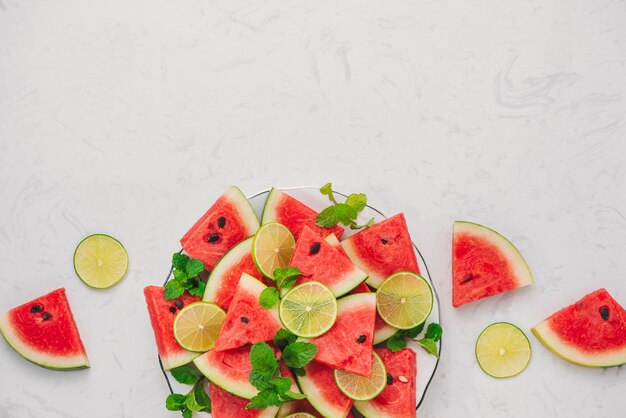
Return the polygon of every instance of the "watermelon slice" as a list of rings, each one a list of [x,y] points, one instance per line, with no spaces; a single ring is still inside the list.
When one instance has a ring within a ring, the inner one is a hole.
[[[231,303],[213,350],[221,351],[239,347],[249,344],[271,340],[278,330],[282,328],[276,306],[269,309],[263,308],[259,302],[260,293],[268,287],[248,274],[243,273],[238,284],[237,291]]]
[[[564,359],[578,365],[590,367],[608,367],[626,364],[626,310],[604,289],[599,289],[585,296],[577,302],[562,309],[532,328],[532,332],[546,347]]]
[[[376,316],[374,328],[374,333],[373,344],[375,345],[380,343],[386,340],[396,333],[398,329],[387,324],[380,316],[376,311]],[[362,283],[351,291],[350,294],[365,293],[371,293],[370,289],[366,283]]]
[[[289,265],[297,268],[304,274],[296,281],[296,285],[309,281],[318,281],[325,285],[338,297],[348,292],[364,281],[367,275],[310,228],[305,225],[298,240],[290,261]]]
[[[300,400],[287,402],[282,404],[275,418],[284,418],[292,414],[299,413],[307,413],[317,418],[324,418],[311,404],[308,400],[304,399]],[[353,418],[354,416],[351,411],[347,414],[347,418]]]
[[[228,392],[213,383],[209,383],[209,388],[212,410],[212,418],[271,418],[275,417],[278,410],[278,406],[270,406],[264,409],[246,409],[246,405],[251,401],[248,399],[239,397]]]
[[[185,306],[200,300],[200,297],[190,295],[186,292],[175,300],[165,300],[164,295],[164,288],[157,286],[148,286],[144,288],[144,293],[150,318],[156,341],[158,352],[165,371],[188,363],[200,354],[188,351],[182,348],[174,338],[173,329],[173,323],[177,312]]]
[[[52,369],[65,370],[81,369],[89,367],[89,362],[63,287],[38,298],[12,309],[0,317],[0,331],[11,347],[26,359],[40,366]]]
[[[456,221],[454,225],[452,249],[453,305],[455,307],[493,295],[532,284],[533,278],[527,264],[519,252],[512,243],[498,233],[484,226],[470,222]]]
[[[294,237],[299,237],[304,226],[308,226],[320,237],[324,237],[331,233],[335,234],[337,238],[340,238],[344,231],[342,227],[338,225],[332,228],[325,228],[317,226],[315,222],[318,213],[303,203],[276,188],[272,188],[268,196],[264,209],[262,217],[262,224],[273,222],[277,222],[286,226],[291,232]]]
[[[341,392],[335,382],[333,369],[323,364],[316,361],[312,361],[304,367],[306,375],[297,377],[299,385],[303,393],[307,394],[307,399],[320,414],[325,417],[340,418],[348,417],[353,401]]]
[[[414,249],[407,227],[404,215],[400,213],[361,231],[341,242],[344,249],[353,263],[368,274],[367,284],[376,289],[390,275],[399,271],[409,271],[419,274],[419,269]]]
[[[192,258],[198,259],[204,262],[206,270],[211,270],[222,256],[235,245],[254,234],[259,227],[259,223],[252,207],[247,199],[237,187],[231,186],[207,211],[180,240],[183,248]]]
[[[322,336],[312,339],[301,339],[314,343],[318,348],[315,360],[336,369],[344,370],[353,373],[366,376],[371,373],[372,350],[376,312],[376,295],[370,292],[346,296],[338,300],[338,313],[336,321],[332,328]]]
[[[273,285],[273,281],[264,278],[255,265],[252,258],[251,251],[252,238],[248,238],[235,246],[216,264],[208,279],[206,289],[203,298],[204,301],[214,302],[225,310],[228,310],[243,272],[264,282],[268,286]]]
[[[375,350],[379,355],[385,365],[388,376],[388,383],[382,393],[372,400],[355,402],[354,406],[365,418],[416,418],[416,355],[414,351],[405,347],[395,353],[386,348],[380,348]]]
[[[323,239],[327,242],[334,248],[347,258],[349,258],[347,254],[341,245],[341,244],[336,235],[332,233],[328,235]]]

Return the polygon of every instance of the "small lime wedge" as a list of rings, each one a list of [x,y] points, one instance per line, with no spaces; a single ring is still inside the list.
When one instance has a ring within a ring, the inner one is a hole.
[[[372,362],[372,371],[369,377],[362,376],[340,370],[334,370],[335,381],[340,390],[348,397],[357,401],[365,401],[373,399],[383,391],[387,383],[387,373],[384,364],[378,354],[374,352]]]
[[[500,378],[512,377],[522,372],[527,366],[529,362],[531,354],[531,350],[529,341],[525,334],[516,326],[509,323],[499,322],[490,325],[482,331],[477,340],[475,349],[475,353],[478,364],[485,373],[493,377]]]
[[[186,306],[177,314],[173,325],[174,337],[179,344],[188,351],[203,352],[210,350],[214,345],[225,318],[225,312],[220,307],[213,303],[207,302],[196,302]]]
[[[102,234],[95,234],[87,237],[80,242],[75,251],[74,256],[74,269],[79,278],[86,284],[91,287],[103,289],[113,286],[123,278],[128,268],[128,255],[122,244],[117,240],[110,236]]]
[[[401,271],[390,276],[377,288],[377,309],[380,316],[386,323],[396,328],[403,329],[410,329],[424,322],[430,314],[433,304],[433,295],[430,286],[423,277],[411,272]]]
[[[338,309],[336,299],[332,292],[329,288],[318,282],[310,281],[297,286],[287,292],[281,300],[279,307],[279,316],[281,321],[286,328],[294,334],[301,337],[310,338],[318,337],[328,331],[336,321]]]
[[[276,222],[270,222],[260,227],[256,233],[252,241],[252,255],[254,263],[261,273],[267,277],[274,278],[273,273],[275,269],[287,267],[295,247],[295,240],[288,228],[281,224]]]

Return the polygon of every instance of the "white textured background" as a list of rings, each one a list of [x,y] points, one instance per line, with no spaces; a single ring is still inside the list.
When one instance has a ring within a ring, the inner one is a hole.
[[[626,3],[622,1],[522,1],[500,0],[431,1],[121,0],[0,0],[0,311],[65,285],[93,366],[90,370],[68,373],[47,371],[22,360],[3,342],[0,346],[0,417],[176,417],[162,406],[167,391],[155,361],[155,350],[141,289],[164,279],[170,255],[184,231],[231,182],[249,194],[272,185],[320,184],[332,179],[338,190],[366,192],[374,205],[387,212],[405,211],[413,237],[425,255],[442,299],[444,346],[442,362],[420,417],[623,417],[626,409],[626,370],[591,370],[570,365],[550,354],[532,335],[533,357],[527,372],[507,381],[484,376],[475,363],[472,345],[481,329],[494,320],[513,321],[525,330],[560,307],[603,285],[626,305]],[[535,286],[453,310],[450,304],[450,237],[452,220],[459,218],[482,222],[504,233],[516,243],[535,272]],[[88,289],[73,275],[72,251],[83,236],[98,232],[112,233],[126,245],[132,259],[128,276],[117,286],[105,292]]]

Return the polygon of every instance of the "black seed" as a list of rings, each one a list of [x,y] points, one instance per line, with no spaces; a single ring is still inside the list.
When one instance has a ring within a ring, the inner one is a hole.
[[[393,378],[388,372],[387,374],[387,384],[389,385],[393,384]]]
[[[218,234],[210,234],[207,239],[208,242],[210,243],[214,243],[218,241],[219,239],[220,238]]]
[[[222,216],[218,220],[218,227],[223,229],[226,223],[226,218]]]
[[[177,310],[176,311],[176,307],[173,306],[169,308],[169,311],[173,314],[175,314]]]
[[[609,318],[609,308],[606,306],[602,306],[601,308],[600,306],[599,312],[603,320],[607,321]]]
[[[181,310],[183,307],[184,306],[182,301],[178,300],[176,300],[175,303],[176,308],[179,310]]]
[[[242,317],[240,318],[241,322],[242,322],[246,324],[249,323],[249,319],[246,317]]]
[[[43,305],[41,304],[36,304],[31,307],[30,310],[31,313],[35,313],[39,312],[43,310]]]
[[[313,255],[318,253],[320,249],[321,245],[319,242],[315,242],[317,243],[312,244],[310,251],[310,254]]]
[[[384,238],[381,238],[381,242],[384,246],[385,245],[388,243],[388,240]]]
[[[468,275],[466,276],[462,279],[461,283],[464,283],[472,280],[473,278],[474,280],[474,276],[472,275]]]
[[[365,342],[366,341],[366,337],[365,335],[361,335],[357,338],[357,342],[361,344]]]
[[[45,311],[42,315],[42,319],[45,321],[50,320],[48,319],[52,318],[52,315],[50,313],[46,312]]]

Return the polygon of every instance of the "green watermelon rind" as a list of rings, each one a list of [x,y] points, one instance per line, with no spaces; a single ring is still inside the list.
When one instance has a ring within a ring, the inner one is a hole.
[[[269,193],[264,206],[261,218],[261,225],[271,222],[275,222],[277,217],[276,216],[276,209],[277,201],[280,197],[281,191],[275,188],[272,188]]]
[[[24,343],[14,331],[7,314],[3,314],[0,318],[0,332],[11,347],[19,354],[27,360],[35,364],[48,369],[67,371],[83,369],[90,367],[89,360],[85,354],[81,354],[69,357],[61,356],[53,356],[36,350]]]
[[[385,341],[399,331],[399,329],[385,323],[383,328],[381,328],[378,330],[375,329],[374,335],[373,344],[376,345]]]
[[[163,355],[159,355],[164,371],[168,371],[175,368],[189,364],[193,360],[203,353],[187,351],[189,350],[185,350],[175,354]]]
[[[626,345],[620,349],[605,352],[587,353],[560,338],[559,334],[553,330],[550,324],[550,317],[531,328],[531,330],[537,339],[548,349],[558,356],[567,361],[580,366],[596,368],[603,368],[619,366],[626,364]]]
[[[243,381],[231,378],[221,372],[220,367],[217,367],[207,361],[207,357],[206,354],[192,360],[197,369],[214,384],[226,391],[243,398],[250,399],[258,394],[258,390],[247,379]]]
[[[217,294],[220,288],[223,276],[233,265],[237,263],[247,254],[251,254],[252,244],[253,237],[249,237],[232,248],[220,259],[211,272],[208,278],[205,291],[203,297],[203,301],[215,302]]]
[[[245,225],[250,236],[252,236],[260,226],[258,217],[257,217],[253,207],[248,199],[238,187],[234,186],[230,186],[225,195],[229,197],[231,201],[238,210],[238,214]]]
[[[298,384],[302,393],[306,394],[309,401],[319,414],[326,418],[344,418],[349,414],[341,415],[341,410],[332,407],[332,404],[330,404],[323,399],[323,395],[320,394],[313,382],[306,376],[297,376]]]

